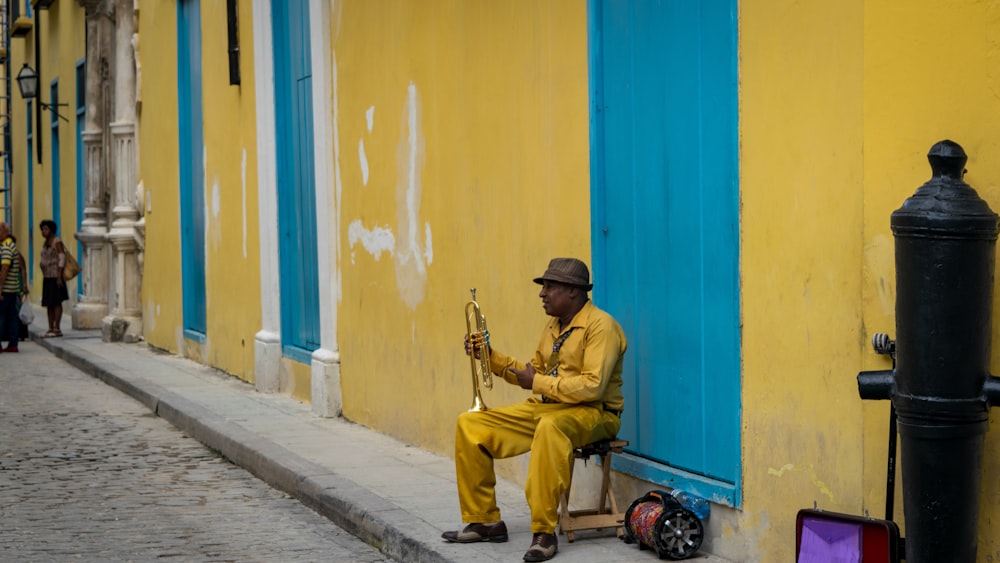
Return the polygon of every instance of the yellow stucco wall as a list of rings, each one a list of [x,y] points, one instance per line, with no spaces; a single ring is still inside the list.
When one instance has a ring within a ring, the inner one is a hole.
[[[345,417],[450,456],[456,415],[470,406],[472,394],[470,367],[461,345],[465,331],[464,308],[475,286],[496,347],[526,358],[532,353],[545,318],[532,280],[554,255],[576,255],[589,261],[589,180],[585,2],[539,2],[526,11],[524,2],[436,2],[433,10],[414,2],[372,2],[356,0],[339,3],[331,22],[336,89],[333,93],[341,200],[342,296],[338,327]],[[500,381],[485,397],[487,404],[507,404],[527,394]]]
[[[146,235],[142,293],[144,334],[150,344],[175,353],[183,353],[182,323],[181,272],[179,201],[179,158],[177,123],[178,92],[177,87],[177,7],[172,1],[147,2],[142,8],[138,21],[141,44],[156,48],[141,49],[140,64],[141,84],[140,88],[141,106],[139,117],[139,145],[141,150],[139,179],[142,184],[145,207]]]
[[[229,85],[226,7],[224,2],[205,2],[201,4],[205,182],[207,335],[203,344],[183,338],[180,256],[177,122],[176,3],[164,0],[142,4],[139,23],[141,43],[158,47],[142,50],[142,84],[141,145],[144,149],[140,175],[145,190],[147,234],[146,259],[143,286],[143,309],[146,339],[152,345],[189,356],[250,381],[254,379],[253,340],[260,327],[260,272],[256,169],[255,103],[252,49],[253,42],[250,0],[240,1],[241,85]]]
[[[742,280],[744,331],[744,508],[734,540],[741,548],[721,550],[724,555],[744,552],[748,560],[777,561],[791,558],[795,511],[816,501],[821,508],[880,517],[884,514],[889,403],[860,403],[855,378],[858,369],[889,369],[891,361],[872,352],[869,340],[873,332],[895,333],[894,244],[889,226],[890,214],[930,176],[925,154],[932,144],[947,137],[962,144],[970,156],[968,180],[995,210],[1000,208],[1000,146],[992,124],[998,121],[1000,86],[1000,5],[977,1],[857,2],[741,2],[741,108]],[[1000,558],[1000,541],[994,523],[1000,515],[996,416],[986,440],[979,536],[979,561]],[[895,517],[903,526],[901,489],[896,492]]]
[[[11,197],[12,209],[11,228],[20,250],[26,258],[30,255],[36,256],[35,266],[40,251],[41,235],[35,233],[36,206],[32,197],[31,214],[29,214],[29,168],[36,184],[40,168],[34,154],[29,161],[26,134],[29,121],[32,131],[37,129],[34,105],[28,115],[25,99],[20,95],[15,77],[25,62],[35,69],[35,55],[34,42],[30,34],[25,37],[11,38],[9,42],[9,62],[11,70],[9,123],[13,147],[10,155],[11,171]],[[40,303],[42,281],[38,271],[33,271],[32,300]],[[31,241],[33,235],[39,242],[38,248],[32,248]],[[36,141],[32,139],[32,148]]]
[[[901,5],[891,2],[865,3],[865,139],[865,324],[873,330],[894,332],[895,273],[889,215],[931,175],[925,154],[934,142],[948,138],[961,144],[969,156],[967,180],[995,211],[1000,211],[1000,141],[995,124],[1000,122],[1000,3],[967,0],[947,2],[919,1]],[[995,408],[985,442],[979,527],[979,562],[1000,560],[1000,426]],[[866,468],[876,467],[866,474],[866,490],[874,490],[873,503],[879,503],[884,496],[885,423],[888,407],[881,405],[867,435],[878,441],[874,453],[867,447]],[[994,287],[992,373],[1000,373],[1000,346],[998,290]],[[903,507],[897,502],[900,521]]]
[[[741,2],[740,20],[741,249],[743,340],[743,506],[738,527],[715,541],[722,553],[748,561],[786,561],[794,558],[795,512],[816,502],[822,508],[857,513],[864,505],[861,489],[864,435],[862,404],[858,398],[855,377],[864,355],[867,335],[862,326],[863,186],[862,58],[863,37],[862,0],[842,2]]]
[[[13,146],[11,183],[13,204],[12,227],[22,254],[34,257],[32,273],[32,299],[37,303],[41,298],[42,278],[38,263],[43,241],[37,225],[44,219],[54,219],[59,227],[58,234],[66,243],[68,249],[79,258],[73,233],[78,230],[77,218],[76,129],[76,63],[85,57],[84,9],[74,3],[56,4],[47,10],[32,13],[33,29],[27,36],[9,39],[11,72],[11,129]],[[68,104],[57,111],[67,120],[59,119],[59,217],[54,216],[53,164],[52,111],[42,111],[40,124],[36,119],[36,107],[39,99],[51,104],[51,82],[58,79],[59,103]],[[39,97],[35,100],[30,116],[26,115],[26,101],[21,97],[15,77],[25,62],[39,73]],[[64,302],[64,316],[68,318],[71,305],[76,299],[77,278],[68,284],[72,301]],[[26,142],[27,126],[26,119],[30,119],[34,137],[32,141],[32,157],[29,164]],[[28,170],[30,166],[33,182],[30,215],[28,193]],[[42,140],[42,164],[38,163],[37,135]],[[40,49],[35,49],[34,33],[40,33]]]

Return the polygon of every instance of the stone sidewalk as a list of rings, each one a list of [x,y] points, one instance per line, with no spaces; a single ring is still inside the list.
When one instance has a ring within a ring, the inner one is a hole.
[[[192,437],[286,493],[395,559],[406,562],[520,561],[531,540],[530,519],[521,486],[502,480],[497,485],[497,498],[510,534],[510,542],[497,544],[450,544],[440,539],[441,532],[461,526],[453,462],[346,420],[315,417],[308,406],[283,395],[258,394],[252,385],[192,361],[159,351],[144,344],[102,343],[99,330],[73,331],[64,316],[63,338],[45,338],[45,310],[35,306],[36,319],[32,329],[32,341],[85,372],[130,395]],[[559,553],[554,560],[581,563],[608,563],[658,560],[654,552],[621,542],[612,532],[577,532],[573,544],[560,535]],[[709,563],[725,563],[723,559],[700,552],[688,560]],[[267,522],[261,522],[260,534],[267,534]]]

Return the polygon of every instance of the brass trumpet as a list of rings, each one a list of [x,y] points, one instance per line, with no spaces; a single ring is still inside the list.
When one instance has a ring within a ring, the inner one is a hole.
[[[489,349],[489,334],[485,317],[476,301],[476,288],[471,288],[472,300],[466,306],[467,333],[466,338],[472,346],[472,352],[470,356],[470,360],[473,383],[473,403],[467,412],[482,412],[488,410],[482,399],[480,384],[491,390],[493,386],[492,372],[490,368]]]

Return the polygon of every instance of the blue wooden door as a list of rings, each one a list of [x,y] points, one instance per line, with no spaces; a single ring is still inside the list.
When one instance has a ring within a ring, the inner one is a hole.
[[[619,319],[630,341],[625,377],[626,405],[622,433],[636,455],[635,474],[737,504],[740,451],[740,349],[737,130],[737,28],[735,0],[592,0],[589,5],[591,82],[593,239],[596,301]]]
[[[272,21],[274,52],[274,75],[277,152],[276,174],[277,178],[282,341],[283,353],[290,358],[306,363],[310,361],[311,352],[320,345],[317,232],[314,175],[311,62],[308,1],[287,2],[274,0],[272,4]]]
[[[199,0],[181,0],[178,4],[178,116],[181,247],[184,336],[200,341],[204,339],[206,332],[205,223],[205,193],[203,155],[204,151],[202,122],[203,124],[200,5]]]

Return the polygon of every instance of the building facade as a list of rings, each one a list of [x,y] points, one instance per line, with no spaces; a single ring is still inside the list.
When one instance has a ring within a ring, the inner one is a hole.
[[[79,98],[56,119],[14,94],[9,111],[12,224],[38,264],[37,221],[52,216],[74,237],[84,270],[73,297],[73,324],[101,330],[106,340],[138,340],[223,370],[269,393],[283,393],[310,404],[317,416],[341,416],[442,455],[452,455],[455,416],[468,408],[472,392],[468,362],[460,346],[465,305],[475,287],[496,347],[527,358],[545,321],[532,280],[554,256],[580,256],[592,266],[595,302],[621,320],[629,340],[622,433],[630,453],[616,457],[614,485],[620,499],[637,498],[652,488],[683,488],[713,501],[704,549],[737,561],[782,561],[793,556],[796,511],[811,506],[855,514],[883,512],[889,405],[860,401],[856,373],[890,366],[869,347],[871,333],[894,331],[894,267],[889,215],[931,175],[924,155],[933,143],[950,137],[970,152],[968,181],[994,209],[1000,209],[1000,142],[992,126],[999,112],[1000,8],[976,0],[895,2],[758,0],[697,2],[491,1],[58,0],[43,10],[21,4],[33,27],[9,43],[8,75],[30,62],[42,77],[42,100]],[[997,434],[987,433],[979,535],[980,561],[1000,553]],[[501,385],[484,396],[488,406],[524,400],[524,390]],[[524,457],[497,463],[503,476],[523,482],[528,462]]]

